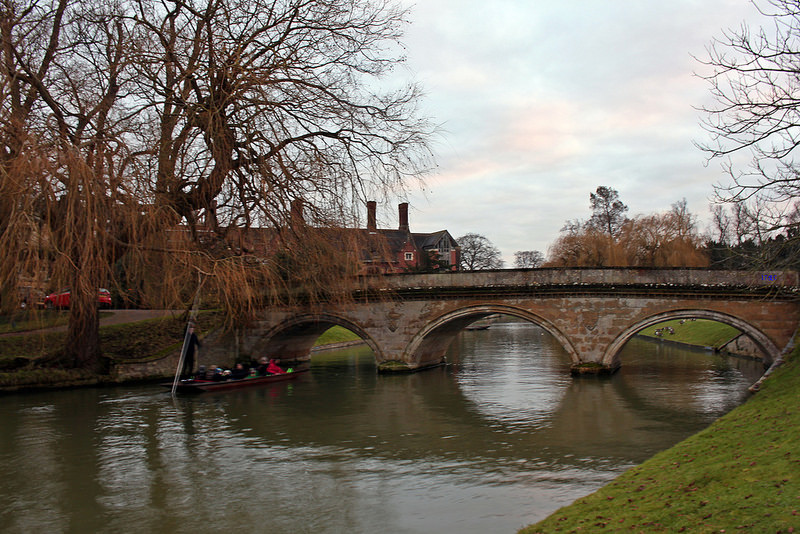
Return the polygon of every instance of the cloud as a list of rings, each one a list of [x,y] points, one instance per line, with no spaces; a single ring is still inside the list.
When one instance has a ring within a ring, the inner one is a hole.
[[[414,5],[407,39],[408,68],[428,92],[423,106],[443,128],[436,146],[439,174],[429,180],[426,193],[412,195],[415,231],[449,229],[456,237],[472,231],[488,236],[511,262],[515,250],[546,250],[567,219],[589,217],[588,194],[601,184],[615,187],[634,214],[668,209],[672,203],[686,196],[690,209],[704,216],[714,183],[724,179],[717,165],[704,166],[704,156],[691,142],[703,136],[696,107],[708,100],[708,86],[693,73],[702,67],[691,55],[703,55],[704,46],[723,29],[758,15],[751,4],[735,0],[679,0],[661,3],[621,0],[615,2],[543,0],[534,2],[458,0],[425,0]]]

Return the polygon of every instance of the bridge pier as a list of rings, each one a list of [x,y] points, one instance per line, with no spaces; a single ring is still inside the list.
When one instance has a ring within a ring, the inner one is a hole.
[[[385,374],[401,374],[417,372],[442,366],[447,363],[443,360],[433,360],[428,363],[414,367],[413,368],[406,362],[398,360],[390,360],[379,363],[377,367],[378,373]]]
[[[606,365],[602,363],[598,363],[593,361],[586,361],[588,362],[573,363],[570,367],[570,372],[572,376],[593,375],[610,375],[616,372],[620,368],[621,364],[617,361],[616,364]]]

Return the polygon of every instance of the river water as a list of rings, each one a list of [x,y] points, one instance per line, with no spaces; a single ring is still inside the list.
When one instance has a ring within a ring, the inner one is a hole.
[[[4,395],[0,403],[0,532],[205,533],[228,531],[276,533],[488,533],[509,533],[602,486],[623,471],[701,429],[746,399],[746,388],[760,376],[761,363],[681,349],[636,338],[623,349],[621,370],[610,378],[572,378],[568,372],[568,358],[555,340],[535,325],[511,322],[460,334],[452,346],[447,366],[411,375],[376,375],[373,354],[362,348],[317,354],[309,372],[292,381],[246,390],[172,399],[165,388],[149,385]]]

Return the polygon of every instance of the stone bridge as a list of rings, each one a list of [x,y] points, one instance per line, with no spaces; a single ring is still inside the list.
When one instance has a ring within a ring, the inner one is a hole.
[[[680,318],[705,318],[728,324],[744,332],[763,353],[765,365],[770,365],[790,339],[800,321],[800,286],[797,272],[771,271],[755,272],[690,269],[537,269],[381,276],[371,278],[350,304],[316,306],[313,310],[283,309],[264,311],[257,322],[237,334],[236,347],[244,354],[308,361],[314,342],[329,326],[340,325],[359,335],[375,352],[379,371],[411,371],[442,364],[453,337],[473,322],[494,314],[505,314],[535,323],[553,335],[568,353],[574,372],[614,372],[621,364],[618,354],[623,345],[640,330],[665,320]]]

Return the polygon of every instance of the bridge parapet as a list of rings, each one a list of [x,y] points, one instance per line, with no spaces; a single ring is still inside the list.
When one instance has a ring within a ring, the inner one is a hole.
[[[558,269],[504,270],[449,273],[392,275],[367,280],[366,289],[357,294],[361,299],[370,300],[392,298],[411,300],[446,298],[468,298],[480,295],[545,297],[554,295],[605,294],[637,296],[686,296],[691,295],[703,298],[730,298],[734,296],[750,299],[772,298],[793,299],[800,297],[800,276],[795,271],[717,271],[686,269],[631,269]]]
[[[800,273],[793,271],[739,271],[696,269],[595,268],[545,268],[535,269],[502,270],[416,274],[396,274],[383,277],[380,284],[390,288],[485,287],[520,286],[524,285],[535,286],[661,286],[724,288],[748,288],[759,289],[778,288],[786,290],[798,290],[800,286]]]

